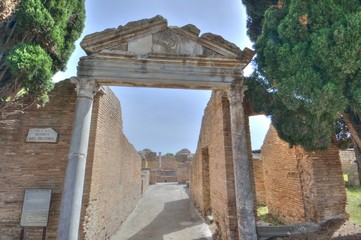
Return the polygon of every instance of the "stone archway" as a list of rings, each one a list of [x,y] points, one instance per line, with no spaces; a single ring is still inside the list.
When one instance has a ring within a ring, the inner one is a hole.
[[[114,86],[154,87],[186,89],[202,89],[221,90],[227,93],[230,104],[230,109],[232,145],[239,239],[257,239],[253,209],[254,199],[250,173],[249,157],[244,122],[243,96],[246,88],[243,84],[243,70],[255,54],[247,48],[242,51],[235,45],[214,34],[206,33],[199,37],[200,32],[194,25],[187,25],[183,27],[168,27],[167,21],[159,15],[153,18],[129,23],[125,26],[89,35],[84,38],[81,45],[88,55],[80,59],[78,67],[78,76],[71,79],[77,86],[77,104],[63,193],[58,234],[58,239],[77,239],[80,218],[82,197],[90,126],[91,113],[94,95],[103,86],[109,85]]]

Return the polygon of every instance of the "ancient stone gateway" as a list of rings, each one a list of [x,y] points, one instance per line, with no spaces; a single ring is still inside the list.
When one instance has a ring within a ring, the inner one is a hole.
[[[243,106],[243,96],[246,89],[243,83],[243,69],[250,61],[254,53],[248,49],[241,51],[238,47],[219,36],[211,34],[204,34],[199,37],[199,30],[191,24],[180,28],[174,27],[168,27],[166,20],[159,16],[153,18],[129,23],[125,26],[89,35],[84,38],[81,45],[88,55],[80,59],[78,67],[78,76],[72,79],[77,86],[77,104],[63,193],[58,234],[58,239],[77,239],[80,219],[83,187],[88,145],[93,98],[94,94],[106,85],[117,86],[131,86],[191,89],[203,89],[220,90],[226,93],[230,107],[230,113],[232,144],[232,151],[237,211],[239,239],[257,239],[254,215],[254,200],[246,135],[244,111]]]

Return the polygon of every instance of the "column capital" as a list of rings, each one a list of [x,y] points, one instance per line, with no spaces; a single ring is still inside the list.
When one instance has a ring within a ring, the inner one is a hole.
[[[227,96],[230,103],[230,104],[243,103],[244,95],[246,94],[244,93],[247,89],[247,86],[243,85],[244,81],[243,82],[243,78],[238,78],[234,80],[229,87],[226,92],[227,92]]]
[[[70,81],[76,85],[76,88],[75,88],[78,97],[81,97],[93,99],[93,98],[99,89],[99,87],[95,80],[86,78],[71,77],[70,80]]]

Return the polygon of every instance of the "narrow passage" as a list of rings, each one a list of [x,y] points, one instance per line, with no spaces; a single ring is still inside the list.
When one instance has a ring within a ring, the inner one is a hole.
[[[188,195],[186,186],[175,183],[159,183],[149,187],[135,209],[127,219],[110,239],[113,240],[212,240],[212,234],[208,226],[192,205]]]

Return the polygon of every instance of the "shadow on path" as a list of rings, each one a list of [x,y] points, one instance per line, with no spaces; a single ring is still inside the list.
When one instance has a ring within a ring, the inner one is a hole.
[[[158,214],[156,218],[148,225],[139,232],[128,239],[131,240],[158,239],[162,239],[167,235],[173,233],[174,236],[169,239],[192,239],[196,240],[196,238],[186,238],[187,233],[182,234],[182,230],[188,228],[198,228],[201,230],[203,222],[198,215],[198,214],[191,204],[189,199],[182,199],[177,201],[167,202],[164,204],[164,208],[162,212]],[[199,238],[201,236],[193,236],[198,237],[197,240],[211,240],[212,238],[206,236]]]
[[[200,215],[193,206],[188,196],[187,190],[183,185],[179,185],[175,183],[162,184],[152,185],[146,192],[136,208],[128,218],[111,238],[111,240],[212,240],[212,234],[208,226]]]

